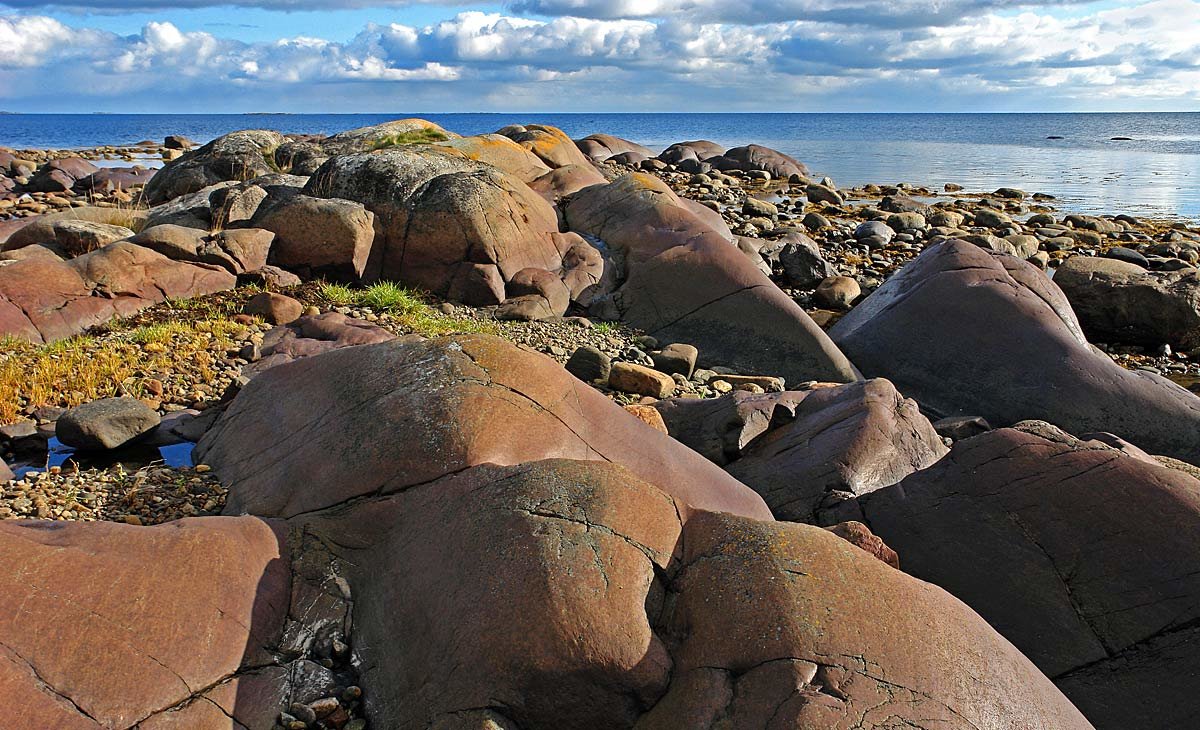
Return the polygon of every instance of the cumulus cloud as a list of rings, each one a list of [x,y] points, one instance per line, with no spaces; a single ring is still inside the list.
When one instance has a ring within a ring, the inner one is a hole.
[[[345,43],[304,36],[251,44],[203,32],[185,32],[169,22],[148,23],[137,35],[125,36],[69,26],[51,18],[32,16],[0,17],[0,81],[0,94],[13,99],[38,96],[51,74],[62,93],[88,94],[208,89],[219,98],[285,98],[292,107],[318,108],[340,88],[346,99],[360,98],[344,89],[370,84],[374,98],[414,100],[475,110],[530,105],[540,109],[636,108],[649,109],[808,109],[814,103],[842,110],[859,99],[902,99],[907,109],[923,100],[963,108],[984,93],[998,98],[1071,100],[1094,108],[1126,99],[1158,99],[1183,104],[1200,101],[1200,41],[1191,30],[1200,26],[1200,0],[1163,0],[1071,18],[1036,10],[971,15],[946,24],[855,26],[831,18],[728,23],[671,14],[681,0],[615,1],[607,4],[614,15],[654,12],[664,18],[528,17],[470,11],[427,25],[371,24]],[[597,3],[580,0],[544,0],[560,3],[562,13],[595,9]],[[328,93],[302,90],[304,84],[322,84]],[[792,6],[791,0],[775,0],[774,6]],[[687,0],[699,8],[708,0]]]

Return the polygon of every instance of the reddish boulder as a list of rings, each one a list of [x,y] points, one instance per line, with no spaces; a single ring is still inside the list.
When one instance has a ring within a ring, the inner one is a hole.
[[[805,392],[783,392],[754,394],[744,391],[734,391],[715,399],[676,398],[657,401],[653,406],[661,413],[669,435],[718,465],[724,465],[737,459],[745,448],[757,438],[771,429],[789,422],[794,418],[797,405],[807,396]]]
[[[249,517],[188,519],[148,529],[106,522],[90,523],[0,522],[0,545],[9,557],[0,569],[0,696],[4,696],[6,727],[23,728],[159,727],[160,715],[206,697],[235,694],[262,677],[254,668],[271,662],[286,618],[292,589],[281,525]],[[220,718],[226,728],[234,716],[250,727],[271,721],[275,708],[266,713],[226,701],[228,715]]]
[[[714,142],[703,140],[676,143],[671,145],[658,155],[658,159],[668,164],[676,165],[686,160],[704,161],[724,154],[726,148]]]
[[[876,728],[909,727],[984,728],[1090,728],[1086,720],[1032,664],[967,607],[937,587],[917,581],[827,531],[806,525],[759,522],[731,515],[699,513],[684,525],[681,566],[670,584],[671,595],[660,632],[675,662],[670,689],[656,707],[640,719],[638,729],[731,727]]]
[[[509,466],[481,465],[415,488],[302,519],[305,531],[334,545],[355,589],[354,620],[371,722],[399,730],[423,730],[471,708],[494,706],[519,728],[628,728],[666,689],[672,661],[650,625],[664,596],[659,574],[671,567],[681,528],[678,507],[670,497],[618,465],[594,461],[549,460]]]
[[[593,161],[600,162],[614,156],[632,153],[640,155],[642,159],[653,157],[655,152],[644,146],[609,134],[593,134],[575,141],[576,146]]]
[[[1200,688],[1200,655],[1180,648],[1195,645],[1200,635],[1200,493],[1200,481],[1182,471],[1149,462],[1094,441],[1082,442],[1048,425],[1035,423],[1002,429],[957,442],[945,459],[891,487],[868,494],[834,512],[838,518],[859,518],[903,556],[905,571],[941,586],[968,603],[1060,685],[1098,727],[1176,728],[1186,726],[1185,713],[1137,715],[1140,707],[1182,708]]]
[[[891,485],[918,470],[926,468],[947,453],[947,447],[913,401],[905,398],[886,380],[874,379],[831,388],[824,388],[801,393],[790,422],[764,434],[744,449],[740,458],[725,467],[728,472],[761,494],[778,520],[811,522],[818,506],[831,492],[862,494]]]
[[[626,268],[624,285],[611,296],[592,303],[592,310],[622,320],[661,340],[692,343],[705,358],[740,371],[779,374],[791,382],[810,380],[848,382],[858,378],[855,369],[810,317],[745,257],[717,222],[705,218],[677,197],[665,184],[650,175],[633,173],[605,186],[592,187],[575,195],[565,211],[571,230],[594,236],[623,254]]]
[[[118,242],[67,262],[62,262],[42,257],[23,260],[0,268],[0,334],[11,334],[35,342],[49,342],[76,334],[119,315],[127,316],[168,297],[185,298],[232,288],[237,280],[231,273],[217,267],[176,262],[150,250],[127,242]]]
[[[77,157],[51,160],[39,168],[26,186],[29,191],[48,193],[58,193],[71,191],[78,182],[97,172],[99,168],[86,160]]]
[[[981,416],[993,425],[1003,426],[1029,419],[1042,419],[1075,433],[1098,431],[1113,433],[1149,451],[1200,464],[1200,398],[1158,375],[1127,370],[1090,348],[1066,299],[1050,279],[1034,265],[966,242],[950,240],[930,247],[852,310],[831,329],[829,334],[867,376],[887,378],[934,417]]]
[[[395,335],[378,326],[362,320],[353,319],[335,312],[328,312],[323,314],[301,317],[284,325],[272,329],[265,334],[259,352],[259,359],[244,368],[242,375],[249,378],[283,363],[347,347],[380,343],[395,339]]]
[[[570,376],[557,362],[493,337],[476,335],[420,341],[405,340],[341,350],[272,369],[249,382],[197,447],[196,457],[211,466],[231,488],[228,511],[287,517],[374,493],[400,490],[482,463],[513,464],[545,458],[567,458],[618,462],[688,505],[771,519],[759,496],[696,454],[627,413],[603,395]],[[363,433],[387,434],[378,438],[362,438]]]
[[[786,180],[793,175],[798,175],[807,179],[808,170],[804,164],[785,154],[763,146],[752,144],[746,146],[729,149],[723,155],[706,159],[716,168],[723,171],[738,170],[745,172],[758,171],[767,172],[772,178]]]
[[[529,183],[549,173],[551,169],[531,152],[507,137],[497,134],[485,134],[435,143],[438,147],[453,149],[469,159],[489,164],[525,183]]]

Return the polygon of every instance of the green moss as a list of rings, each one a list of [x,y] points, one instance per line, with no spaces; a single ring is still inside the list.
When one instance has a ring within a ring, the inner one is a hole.
[[[379,150],[398,146],[414,144],[426,144],[448,140],[447,135],[437,129],[423,128],[391,135],[372,141],[369,146],[369,150]]]

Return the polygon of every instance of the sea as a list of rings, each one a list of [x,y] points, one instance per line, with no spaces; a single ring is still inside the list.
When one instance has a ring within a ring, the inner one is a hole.
[[[830,176],[838,186],[908,183],[941,189],[946,182],[962,185],[967,191],[986,192],[1005,186],[1054,195],[1062,211],[1200,220],[1200,113],[1103,113],[825,114],[815,113],[631,114],[421,114],[401,111],[393,114],[0,114],[0,148],[75,148],[126,144],[178,134],[203,142],[237,129],[266,128],[288,133],[331,133],[416,115],[464,135],[491,132],[508,124],[541,123],[557,126],[575,138],[603,131],[659,150],[677,141],[708,139],[727,146],[755,143],[776,148],[804,162],[816,176]]]

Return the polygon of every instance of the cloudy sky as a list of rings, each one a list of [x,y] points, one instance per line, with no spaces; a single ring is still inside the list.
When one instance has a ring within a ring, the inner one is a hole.
[[[1200,110],[1200,0],[1113,2],[982,0],[518,0],[493,4],[444,0],[0,0],[0,110],[36,112],[108,111],[217,112],[272,111],[295,112],[843,111],[1058,111]]]

